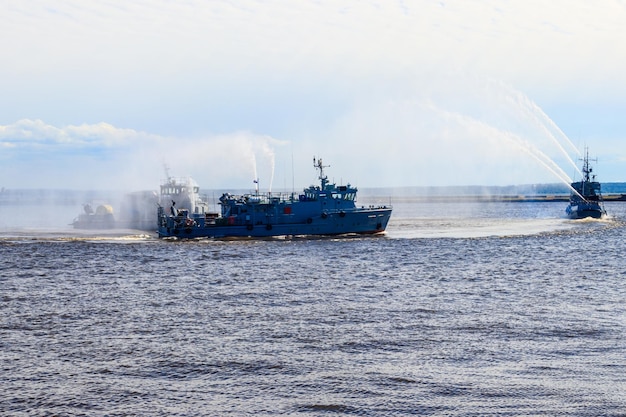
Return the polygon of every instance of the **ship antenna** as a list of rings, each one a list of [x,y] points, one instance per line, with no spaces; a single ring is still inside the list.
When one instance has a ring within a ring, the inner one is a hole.
[[[323,169],[327,167],[331,167],[328,165],[323,165],[322,160],[323,159],[319,158],[318,157],[317,162],[315,157],[313,157],[313,161],[314,167],[320,171],[318,179],[319,178],[321,182],[321,189],[324,190],[327,183],[327,176],[324,175]]]
[[[589,158],[589,151],[587,146],[585,150],[584,158],[582,159],[583,163],[583,177],[584,175],[583,181],[587,181],[588,182],[591,180],[595,180],[596,175],[592,174],[593,170],[589,163],[590,159]],[[597,163],[597,158],[590,161],[595,162]]]
[[[167,181],[170,182],[171,178],[169,172],[169,166],[164,161],[163,166],[166,176]]]

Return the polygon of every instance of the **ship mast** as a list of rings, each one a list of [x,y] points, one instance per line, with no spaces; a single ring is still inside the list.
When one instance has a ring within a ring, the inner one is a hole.
[[[585,155],[583,159],[582,158],[583,164],[582,172],[583,174],[582,189],[583,193],[581,194],[585,195],[585,186],[591,183],[591,181],[595,181],[595,174],[591,175],[593,171],[589,164],[589,155],[588,148],[585,148]],[[593,162],[597,162],[596,158]]]
[[[583,161],[583,170],[582,168],[584,179],[583,177],[583,181],[588,182],[590,181],[590,174],[591,170],[589,167],[589,162],[588,149],[584,150],[586,151]]]
[[[163,166],[165,173],[166,177],[166,181],[169,183],[171,182],[171,178],[169,172],[169,166],[164,161]]]
[[[317,159],[313,156],[313,164],[316,169],[319,169],[319,178],[321,182],[321,189],[324,190],[328,182],[327,178],[328,177],[324,175],[323,169],[327,167],[331,167],[328,165],[323,165],[322,160],[321,158]]]

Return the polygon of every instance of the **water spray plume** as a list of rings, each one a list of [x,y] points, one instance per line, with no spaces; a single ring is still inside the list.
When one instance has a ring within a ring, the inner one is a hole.
[[[258,191],[258,185],[259,179],[257,169],[257,165],[256,156],[253,151],[251,154],[251,160],[252,164],[253,172],[254,177],[253,180],[255,184],[255,187]]]
[[[532,120],[534,124],[540,128],[540,129],[557,147],[569,163],[580,173],[580,171],[578,167],[564,147],[562,141],[573,150],[580,157],[580,152],[568,137],[538,105],[524,94],[506,85],[502,84],[510,93],[522,111],[524,111],[528,119]],[[561,139],[560,141],[553,133],[554,130]]]
[[[254,177],[253,179],[257,190],[258,191],[260,179],[259,176],[259,168],[264,178],[267,169],[269,169],[269,186],[268,191],[271,192],[272,190],[275,172],[275,153],[271,146],[271,138],[266,136],[251,138],[247,143],[247,147],[246,151],[250,154],[250,164],[251,164]],[[261,162],[261,168],[258,167]]]
[[[583,198],[578,191],[575,190],[571,185],[571,179],[563,172],[561,168],[552,161],[549,157],[539,150],[533,147],[527,146],[522,146],[522,139],[513,135],[510,139],[512,139],[515,144],[518,145],[519,149],[525,152],[531,156],[549,171],[562,181],[572,192]]]
[[[455,120],[460,124],[466,126],[468,130],[474,127],[478,127],[482,130],[492,135],[506,139],[508,143],[532,157],[576,194],[580,194],[571,186],[571,180],[567,174],[549,157],[530,143],[519,136],[511,132],[501,130],[469,116],[459,114],[438,109],[438,111],[442,113],[448,118]],[[431,108],[435,108],[431,103]]]
[[[268,160],[270,165],[270,172],[269,193],[272,190],[275,171],[275,154],[273,150],[269,144],[267,137],[264,137],[261,145],[261,149],[265,156]]]

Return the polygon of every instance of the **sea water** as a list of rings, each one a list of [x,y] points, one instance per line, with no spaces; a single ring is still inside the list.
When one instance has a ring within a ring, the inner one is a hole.
[[[74,231],[69,225],[73,212],[42,217],[29,208],[2,208],[0,233],[0,416],[128,416],[317,415],[626,416],[626,203],[607,203],[608,219],[575,221],[564,218],[565,203],[433,203],[421,201],[397,202],[386,234],[381,236],[320,238],[288,237],[265,239],[162,241],[150,233],[131,231]],[[14,209],[29,214],[21,223],[16,220]]]

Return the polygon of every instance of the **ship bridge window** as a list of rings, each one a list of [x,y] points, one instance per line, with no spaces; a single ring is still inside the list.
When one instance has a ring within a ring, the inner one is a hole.
[[[350,192],[343,193],[337,192],[333,192],[331,195],[332,198],[337,200],[341,200],[354,201],[356,197],[356,193]]]

